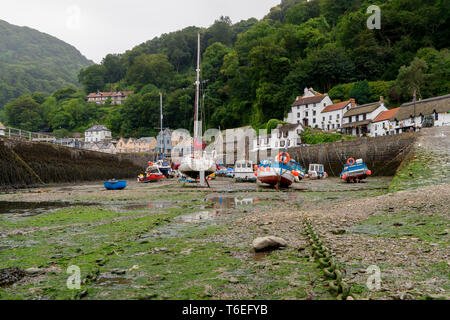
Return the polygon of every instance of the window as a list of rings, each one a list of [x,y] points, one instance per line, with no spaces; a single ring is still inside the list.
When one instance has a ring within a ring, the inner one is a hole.
[[[332,119],[332,115],[330,115],[329,118],[330,122]]]
[[[356,116],[356,121],[359,121],[359,115]]]
[[[299,113],[301,112],[297,113],[297,117],[300,118],[301,117],[301,113]]]
[[[337,126],[338,130],[340,128],[340,124],[338,122]]]
[[[315,125],[316,122],[316,118],[313,118],[313,122]]]
[[[323,103],[323,106],[326,107],[326,103]]]
[[[435,121],[438,121],[439,119],[439,115],[435,110],[434,115]]]
[[[337,114],[337,117],[335,118],[340,119],[340,114]]]
[[[308,112],[306,111],[305,113],[305,117],[308,117]]]
[[[322,121],[325,122],[325,118],[324,116]]]
[[[366,119],[367,114],[364,114],[363,116],[363,120],[367,120]]]
[[[316,116],[316,111],[314,110],[313,112],[313,116]]]

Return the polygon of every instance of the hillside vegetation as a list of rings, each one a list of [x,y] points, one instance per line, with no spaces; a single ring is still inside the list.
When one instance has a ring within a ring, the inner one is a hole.
[[[4,21],[0,20],[0,107],[9,101],[22,95],[40,91],[50,93],[58,89],[69,86],[78,86],[78,81],[77,77],[80,69],[88,66],[94,63],[87,59],[74,47],[54,37],[30,28],[12,25]]]
[[[321,92],[328,92],[333,100],[343,100],[352,97],[360,104],[378,100],[381,94],[392,108],[412,99],[414,90],[420,99],[450,93],[450,26],[449,22],[450,4],[449,0],[310,0],[284,0],[261,20],[251,19],[233,24],[228,17],[222,17],[207,29],[190,27],[152,39],[120,55],[107,55],[101,64],[82,69],[78,77],[85,90],[62,99],[51,96],[41,103],[49,116],[41,121],[41,126],[71,132],[83,129],[95,121],[108,125],[115,135],[138,136],[154,135],[159,117],[159,91],[163,92],[165,120],[167,126],[192,130],[197,33],[201,32],[202,46],[202,88],[201,113],[205,128],[230,128],[252,124],[256,128],[265,128],[270,119],[283,119],[297,95],[301,95],[306,86]],[[135,94],[122,106],[89,107],[82,99],[82,95],[95,90],[135,90]],[[373,3],[381,8],[381,29],[368,30],[366,22],[370,15],[366,10]],[[9,116],[15,108],[13,103],[5,111],[4,120],[11,122]],[[83,105],[81,114],[75,106]]]

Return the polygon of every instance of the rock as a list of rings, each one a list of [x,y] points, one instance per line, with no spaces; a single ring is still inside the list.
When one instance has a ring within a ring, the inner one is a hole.
[[[342,235],[346,233],[346,230],[342,229],[338,229],[336,230],[332,230],[331,233],[335,235]]]
[[[351,296],[349,296],[345,299],[348,300],[356,300]]]
[[[126,270],[118,269],[115,269],[111,270],[111,273],[117,275],[122,275],[126,274]]]
[[[287,241],[281,238],[273,236],[269,236],[269,237],[258,238],[253,241],[253,248],[256,252],[274,249],[277,249],[281,247],[286,247],[287,245]]]
[[[239,280],[236,278],[233,277],[228,280],[229,282],[230,283],[235,284],[239,283]]]
[[[412,290],[414,287],[413,283],[409,282],[408,281],[405,285],[405,289],[408,290]]]
[[[401,223],[397,222],[393,224],[393,226],[398,227],[400,227],[404,225]]]
[[[0,287],[10,285],[20,280],[25,276],[25,272],[22,269],[15,267],[11,268],[3,269],[0,270]]]
[[[25,273],[29,275],[36,275],[42,273],[44,273],[42,272],[44,271],[39,268],[29,268],[25,270]]]

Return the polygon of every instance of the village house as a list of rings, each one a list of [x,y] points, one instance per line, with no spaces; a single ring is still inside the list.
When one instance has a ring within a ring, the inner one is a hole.
[[[383,97],[380,97],[380,101],[375,103],[371,103],[353,108],[350,108],[344,115],[343,123],[342,124],[343,132],[348,135],[358,136],[369,135],[370,131],[369,125],[381,112],[389,110],[385,106]]]
[[[301,140],[300,135],[304,129],[303,124],[291,124],[287,125],[278,125],[276,129],[272,131],[271,136],[272,149],[285,148],[289,148],[299,146],[301,145]]]
[[[189,135],[191,134],[178,132],[175,131],[172,135],[172,146],[173,146],[171,154],[172,154],[172,161],[177,162],[181,162],[181,160],[184,156],[192,154],[193,146],[193,138]]]
[[[270,134],[264,134],[262,135],[256,136],[253,141],[253,146],[251,151],[254,152],[268,150],[272,148],[271,145],[272,135]]]
[[[112,139],[111,132],[107,127],[99,125],[97,125],[92,127],[85,131],[85,142],[99,142]]]
[[[253,141],[253,146],[251,151],[254,152],[269,150],[273,149],[290,148],[300,146],[302,144],[300,135],[304,130],[303,124],[293,124],[283,125],[279,124],[276,129],[272,130],[270,134],[261,135],[254,138]]]
[[[110,98],[111,104],[116,104],[120,105],[121,104],[126,100],[129,95],[134,93],[133,91],[129,91],[107,92],[102,92],[98,91],[97,93],[90,93],[87,98],[88,103],[105,104]]]
[[[167,128],[162,131],[163,132],[160,131],[157,136],[156,141],[157,139],[157,144],[156,151],[168,155],[172,152],[172,130],[171,130]]]
[[[435,97],[414,102],[406,103],[401,106],[396,114],[390,119],[391,125],[396,134],[413,131],[422,127],[426,116],[428,117],[433,121],[432,126],[446,126],[450,125],[450,94],[442,96]]]
[[[138,153],[151,152],[156,150],[157,144],[155,137],[144,137],[139,139],[133,138],[126,139],[124,138],[120,138],[116,145],[117,153]]]
[[[83,149],[92,151],[105,153],[112,154],[116,154],[117,152],[116,148],[112,142],[110,141],[104,141],[100,142],[88,142],[83,144]]]
[[[390,119],[395,116],[396,113],[398,112],[399,108],[394,108],[396,109],[393,109],[381,112],[370,124],[369,126],[370,136],[373,137],[389,135],[394,134],[393,128]]]
[[[356,102],[354,98],[349,100],[338,103],[330,105],[324,108],[320,114],[321,120],[319,127],[324,130],[329,132],[333,131],[337,131],[341,129],[344,116],[344,114],[352,108],[356,108]]]
[[[328,106],[333,104],[328,94],[322,94],[313,90],[312,88],[304,88],[304,95],[296,98],[296,101],[292,105],[291,112],[288,113],[288,117],[283,121],[293,124],[301,124],[306,127],[308,126],[313,127],[320,127],[321,119],[321,112]]]

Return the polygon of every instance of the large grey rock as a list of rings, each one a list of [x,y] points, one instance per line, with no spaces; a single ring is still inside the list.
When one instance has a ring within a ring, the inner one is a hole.
[[[256,252],[269,250],[276,249],[287,246],[287,241],[281,238],[273,236],[267,236],[269,237],[264,237],[258,238],[253,241],[253,248]]]

